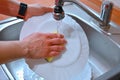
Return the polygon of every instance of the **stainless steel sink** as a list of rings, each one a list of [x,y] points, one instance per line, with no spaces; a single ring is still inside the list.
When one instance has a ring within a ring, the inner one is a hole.
[[[109,75],[109,71],[110,71],[114,69],[114,67],[118,66],[119,63],[120,65],[120,49],[119,44],[115,41],[113,37],[111,38],[112,34],[111,36],[109,36],[102,32],[96,24],[92,23],[91,18],[87,15],[86,14],[85,13],[84,17],[79,14],[84,14],[84,12],[80,10],[75,6],[73,4],[71,8],[73,10],[79,10],[77,13],[74,13],[74,11],[71,12],[66,10],[66,13],[70,16],[75,20],[77,21],[80,26],[81,24],[81,26],[85,32],[87,36],[89,42],[90,52],[89,58],[88,62],[89,62],[92,68],[93,79],[98,80],[96,79],[103,80],[107,80],[105,76],[105,75]],[[24,22],[25,21],[19,20],[18,20],[10,22],[13,24],[4,25],[0,27],[5,27],[0,30],[0,40],[18,40],[19,38],[20,31]],[[23,59],[19,59],[21,60],[18,60],[5,64],[8,69],[14,78],[10,80],[25,80],[23,79],[19,78],[22,77],[19,75],[27,75],[21,71],[23,71],[23,68],[24,66],[29,73],[29,77],[24,76],[26,80],[30,80],[30,78],[28,78],[34,75],[34,76],[38,77],[40,76],[36,75],[36,74],[27,68],[29,67],[24,63]],[[108,76],[109,79],[112,76]],[[64,9],[68,9],[68,7],[67,7]],[[42,77],[41,80],[44,80]],[[120,37],[119,34],[118,36]],[[15,64],[17,63],[18,65]],[[86,17],[85,16],[86,15]]]
[[[102,32],[100,31],[102,30],[97,27],[99,26],[93,25],[93,23],[85,21],[85,23],[83,19],[83,22],[81,18],[81,20],[75,17],[74,18],[82,27],[86,33],[86,34],[88,38],[90,50],[90,54],[89,61],[93,69],[93,71],[94,79],[102,75],[110,70],[119,64],[120,64],[120,49],[119,44],[115,42],[113,38],[111,38],[112,35],[109,36]],[[120,36],[120,35],[118,36],[119,38]],[[103,78],[102,80],[104,80]]]

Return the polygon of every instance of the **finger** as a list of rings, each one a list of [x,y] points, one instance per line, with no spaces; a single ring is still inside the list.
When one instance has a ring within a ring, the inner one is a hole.
[[[52,39],[51,39],[47,42],[49,42],[49,45],[63,45],[67,43],[67,41],[63,38],[54,38]]]
[[[61,54],[61,52],[53,51],[51,52],[50,52],[48,56],[51,57],[57,56]]]
[[[48,36],[48,38],[64,38],[64,35],[55,33],[49,33]]]
[[[50,49],[50,51],[54,51],[61,52],[66,49],[64,45],[54,45],[56,46],[51,46]]]

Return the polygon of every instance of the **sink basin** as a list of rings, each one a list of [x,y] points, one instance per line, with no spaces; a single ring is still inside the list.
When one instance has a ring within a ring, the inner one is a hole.
[[[99,30],[97,25],[94,25],[91,21],[85,20],[86,19],[82,18],[78,15],[70,14],[69,13],[67,14],[73,18],[73,19],[77,21],[80,26],[81,24],[81,26],[85,32],[87,36],[89,42],[90,52],[89,58],[88,62],[89,62],[92,69],[93,79],[97,80],[98,79],[102,77],[102,79],[100,80],[108,80],[105,77],[106,74],[109,75],[109,71],[110,71],[119,64],[120,64],[120,48],[118,43],[113,40],[110,36],[106,35]],[[12,40],[18,40],[19,38],[20,31],[22,27],[22,26],[24,23],[24,21],[18,20],[17,20],[18,22],[15,21],[15,23],[13,22],[9,26],[9,22],[8,25],[5,25],[5,29],[4,27],[0,32],[0,40],[5,40],[3,41]],[[22,73],[23,67],[28,66],[24,63],[22,59],[18,60],[17,60],[6,64],[6,66],[14,78],[13,80],[19,80],[21,76],[19,75],[23,74],[22,75],[25,73]],[[31,71],[30,75],[34,75],[35,73],[34,74],[31,70],[30,73]],[[22,65],[15,65],[15,63],[19,63]],[[31,79],[27,79],[25,80],[29,80]],[[112,76],[107,77],[109,78]],[[29,69],[27,67],[25,68]],[[42,77],[41,80],[43,80]]]
[[[120,63],[119,60],[120,62],[120,57],[118,56],[120,56],[119,52],[120,54],[120,49],[119,44],[116,44],[118,43],[114,41],[111,37],[112,35],[110,36],[106,35],[98,30],[98,28],[96,27],[99,27],[95,25],[91,25],[93,24],[91,23],[83,20],[83,22],[81,18],[81,20],[75,17],[73,17],[82,27],[84,30],[87,36],[89,42],[90,52],[89,61],[91,65],[93,68],[93,74],[94,79],[102,75],[110,70],[116,66]],[[103,78],[102,80],[104,80]],[[105,80],[107,80],[106,78]]]

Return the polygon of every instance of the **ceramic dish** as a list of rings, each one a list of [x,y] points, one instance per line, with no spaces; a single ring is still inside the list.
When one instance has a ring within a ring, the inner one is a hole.
[[[56,31],[58,31],[58,33],[64,34],[66,41],[67,39],[66,49],[67,47],[66,51],[63,52],[63,54],[57,57],[55,57],[53,61],[49,63],[44,59],[35,60],[31,59],[27,59],[26,62],[33,71],[41,76],[47,80],[69,80],[73,79],[77,75],[81,74],[81,73],[87,62],[89,53],[89,47],[87,38],[83,30],[80,25],[75,22],[72,18],[67,15],[65,15],[65,17],[62,21],[61,23],[58,22],[53,19],[52,13],[48,13],[42,16],[39,16],[33,17],[26,21],[22,28],[20,35],[20,40],[21,40],[32,33],[37,32],[48,33],[52,33]],[[58,27],[58,26],[59,26],[59,30]]]

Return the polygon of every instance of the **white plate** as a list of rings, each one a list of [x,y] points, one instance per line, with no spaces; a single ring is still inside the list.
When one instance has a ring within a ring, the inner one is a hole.
[[[86,36],[83,30],[80,26],[80,25],[75,22],[72,18],[66,15],[65,14],[65,18],[62,21],[62,23],[59,30],[60,30],[60,33],[64,34],[65,38],[66,38],[67,42],[66,46],[67,50],[63,52],[63,54],[57,57],[55,57],[54,61],[49,63],[47,62],[43,59],[36,60],[30,59],[26,60],[27,64],[29,65],[32,70],[41,76],[45,78],[45,80],[72,80],[74,76],[75,78],[76,76],[76,75],[80,74],[85,66],[85,63],[86,65],[88,59],[89,51],[88,41]],[[28,21],[26,21],[22,28],[20,36],[20,40],[21,40],[25,37],[31,34],[32,33],[36,32],[51,33],[55,31],[57,31],[57,27],[56,22],[53,18],[52,13],[48,13],[42,16],[38,16],[30,18]]]

